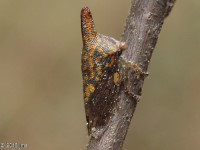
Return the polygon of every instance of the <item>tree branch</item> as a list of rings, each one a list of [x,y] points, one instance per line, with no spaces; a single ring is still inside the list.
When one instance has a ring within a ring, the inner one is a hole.
[[[99,134],[99,130],[94,131],[92,135],[88,146],[88,150],[121,150],[128,130],[129,125],[136,107],[138,100],[141,95],[144,80],[152,54],[156,44],[163,22],[165,18],[170,12],[176,0],[132,0],[132,4],[131,6],[130,13],[126,21],[126,24],[124,32],[122,36],[122,41],[128,42],[128,48],[122,55],[119,64],[121,65],[120,70],[120,75],[124,83],[123,84],[120,89],[120,92],[116,94],[119,96],[118,105],[114,108],[113,115],[108,123],[104,128],[103,133]]]

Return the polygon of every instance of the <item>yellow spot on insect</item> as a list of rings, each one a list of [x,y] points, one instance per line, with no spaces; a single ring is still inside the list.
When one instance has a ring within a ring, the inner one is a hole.
[[[88,80],[88,76],[86,74],[83,78],[84,83],[86,80]]]
[[[85,97],[84,99],[84,103],[87,103],[88,101],[88,97]]]
[[[94,49],[93,49],[89,51],[89,56],[93,56],[95,51]]]
[[[109,66],[112,66],[114,64],[115,60],[115,56],[112,56],[111,59],[111,65]]]
[[[94,64],[93,63],[93,59],[94,58],[90,57],[88,59],[89,66],[89,70],[92,71],[93,71]]]
[[[119,85],[120,77],[118,72],[115,72],[114,75],[114,83],[117,85]]]
[[[98,71],[97,73],[99,76],[102,75],[102,71]]]
[[[85,36],[83,37],[84,41],[88,41],[89,40],[89,36]]]
[[[87,31],[91,36],[92,30],[92,24],[91,26],[90,20],[86,20]]]
[[[114,53],[115,52],[111,51],[107,54],[111,55],[114,54]]]
[[[103,53],[103,57],[108,57],[108,53]]]
[[[97,57],[96,60],[96,62],[101,62],[101,58],[99,57]]]
[[[97,68],[97,74],[100,75],[102,74],[102,68],[103,67],[99,66]]]
[[[98,48],[98,52],[102,53],[103,51],[103,49],[102,48]]]
[[[90,79],[93,79],[94,77],[94,72],[92,70],[90,73]]]
[[[92,44],[91,47],[92,49],[96,49],[97,45],[96,44]]]
[[[87,69],[87,68],[84,64],[82,67],[82,71],[88,70]]]
[[[88,85],[85,89],[84,94],[84,100],[85,100],[90,96],[90,92],[89,87]]]
[[[95,89],[93,85],[92,84],[88,84],[85,88],[84,95],[84,102],[86,103],[88,101],[88,97],[92,94],[90,93],[93,93]]]
[[[95,66],[93,64],[89,66],[89,69],[92,73],[94,69],[93,67]]]
[[[100,79],[101,78],[97,77],[96,76],[95,81],[99,81]]]
[[[97,71],[101,71],[102,69],[102,67],[101,66],[97,66]]]
[[[90,37],[90,40],[94,40],[95,38],[96,37],[91,34],[89,37]],[[92,32],[91,31],[91,33],[92,33]]]
[[[89,56],[83,56],[83,60],[86,61],[87,61],[88,57]]]
[[[93,93],[95,89],[93,85],[91,84],[89,84],[88,87],[90,92]]]

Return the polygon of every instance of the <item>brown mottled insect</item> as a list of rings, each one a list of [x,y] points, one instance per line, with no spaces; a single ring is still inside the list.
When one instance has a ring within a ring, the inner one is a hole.
[[[84,100],[88,133],[90,136],[92,128],[100,127],[105,125],[109,119],[112,114],[112,110],[113,106],[117,101],[118,98],[115,97],[115,93],[119,90],[120,79],[117,61],[123,50],[125,50],[127,46],[124,42],[120,42],[111,37],[100,34],[96,32],[92,16],[90,11],[88,7],[84,7],[81,12],[81,24],[83,44],[82,57],[82,68],[83,84]]]

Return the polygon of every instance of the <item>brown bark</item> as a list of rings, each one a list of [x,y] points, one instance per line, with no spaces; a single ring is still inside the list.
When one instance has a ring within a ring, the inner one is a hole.
[[[120,63],[122,67],[120,71],[124,83],[121,88],[120,92],[116,94],[118,94],[119,100],[118,104],[114,110],[114,114],[111,118],[107,125],[103,128],[103,133],[99,134],[99,130],[94,131],[92,135],[88,146],[88,150],[121,150],[134,112],[139,98],[140,97],[146,72],[147,72],[148,66],[160,32],[163,22],[165,18],[170,12],[176,0],[133,0],[131,6],[130,12],[126,22],[125,30],[122,36],[122,41],[126,41],[128,45],[128,49],[122,54]],[[124,64],[122,61],[125,61],[125,66]]]

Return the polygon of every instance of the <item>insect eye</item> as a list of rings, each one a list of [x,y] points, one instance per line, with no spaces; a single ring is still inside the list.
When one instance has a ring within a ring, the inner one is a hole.
[[[129,47],[128,46],[125,42],[120,42],[119,49],[120,47],[120,50],[124,51],[125,50]]]

